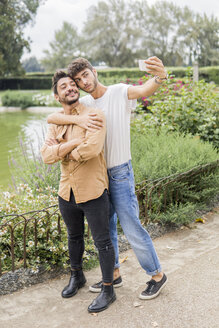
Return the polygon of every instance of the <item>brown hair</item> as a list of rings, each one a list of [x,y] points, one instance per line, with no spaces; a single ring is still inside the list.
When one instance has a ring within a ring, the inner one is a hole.
[[[54,93],[54,94],[58,94],[57,88],[57,84],[60,79],[63,78],[68,77],[72,78],[64,71],[61,70],[57,71],[56,71],[52,79],[52,89]]]
[[[93,66],[91,64],[87,59],[81,57],[74,59],[70,65],[69,63],[68,69],[68,73],[71,78],[74,78],[74,76],[83,70],[87,68],[91,70],[91,71],[93,70]]]

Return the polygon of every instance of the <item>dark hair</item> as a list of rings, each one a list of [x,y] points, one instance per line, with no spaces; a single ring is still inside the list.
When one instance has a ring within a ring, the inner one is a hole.
[[[63,78],[68,77],[72,78],[64,71],[60,70],[58,71],[56,71],[52,79],[52,87],[54,94],[58,94],[57,88],[57,84],[60,79]]]
[[[91,70],[91,71],[93,70],[93,66],[91,64],[87,59],[80,57],[73,60],[71,64],[69,64],[68,69],[68,75],[72,78],[74,78],[76,74],[77,74],[83,70],[87,68]]]

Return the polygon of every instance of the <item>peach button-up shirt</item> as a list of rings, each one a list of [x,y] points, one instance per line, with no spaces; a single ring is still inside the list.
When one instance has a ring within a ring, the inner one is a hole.
[[[99,130],[95,130],[91,132],[76,125],[60,125],[50,124],[48,130],[46,139],[52,138],[57,140],[60,143],[57,145],[49,146],[44,143],[41,149],[41,152],[44,163],[48,164],[52,164],[61,160],[61,177],[59,187],[58,195],[67,201],[69,201],[71,188],[73,191],[76,203],[80,203],[95,199],[101,196],[106,188],[108,190],[108,180],[103,148],[106,132],[106,122],[104,114],[101,110],[86,107],[81,103],[72,110],[72,115],[81,115],[89,112],[96,113],[103,119],[104,127]],[[59,156],[59,148],[61,144],[72,139],[81,137],[85,138],[83,142],[71,152],[75,160],[71,160],[68,155],[63,158]]]

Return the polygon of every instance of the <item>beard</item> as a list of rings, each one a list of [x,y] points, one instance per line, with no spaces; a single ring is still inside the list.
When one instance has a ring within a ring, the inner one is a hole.
[[[79,98],[80,97],[76,98],[78,99],[68,100],[65,99],[64,103],[68,105],[71,105],[77,102]]]
[[[73,99],[69,100],[68,101],[67,97],[59,98],[59,102],[63,104],[70,105],[74,104],[75,103],[79,100],[80,95],[78,91],[77,96],[77,97]]]

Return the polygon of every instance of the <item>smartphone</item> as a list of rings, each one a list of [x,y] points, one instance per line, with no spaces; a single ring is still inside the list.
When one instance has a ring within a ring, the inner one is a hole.
[[[146,63],[144,61],[146,60],[138,60],[139,67],[140,71],[147,71]]]

